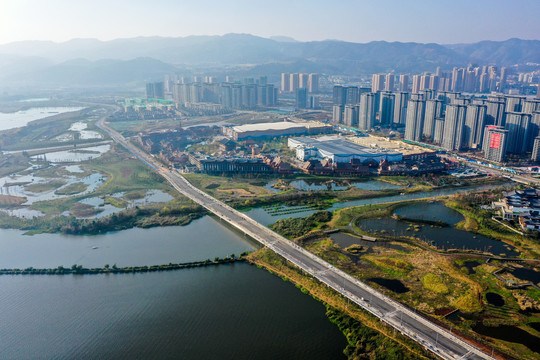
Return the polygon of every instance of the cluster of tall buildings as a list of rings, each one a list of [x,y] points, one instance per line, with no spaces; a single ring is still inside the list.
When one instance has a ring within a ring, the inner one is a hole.
[[[424,141],[437,144],[449,151],[456,151],[481,149],[486,159],[497,162],[503,162],[508,153],[515,154],[519,156],[529,153],[540,146],[539,130],[540,126],[540,100],[527,98],[522,96],[500,95],[491,95],[486,98],[464,97],[460,93],[443,91],[434,94],[427,92],[416,94],[412,94],[407,103],[406,116],[405,140],[416,141]]]
[[[164,82],[155,82],[151,83],[147,83],[146,86],[146,98],[149,99],[165,99],[165,86]]]
[[[224,108],[233,109],[253,109],[259,107],[275,106],[277,99],[277,88],[272,84],[268,84],[266,76],[262,76],[258,79],[248,78],[241,82],[233,82],[228,79],[224,82],[220,83],[215,82],[215,78],[207,76],[208,77],[197,77],[190,79],[179,77],[168,77],[166,82],[161,84],[161,89],[162,99],[166,96],[172,98],[176,103],[181,105],[202,103],[221,104]],[[157,97],[148,95],[153,93],[149,92],[157,83],[147,84],[147,97]]]
[[[319,93],[319,74],[313,73],[308,74],[306,73],[281,73],[281,93],[296,93],[298,89],[307,89],[307,92],[312,93]]]
[[[477,93],[489,93],[495,91],[503,92],[506,87],[508,72],[506,68],[502,67],[499,72],[496,66],[480,66],[471,65],[466,68],[460,68],[454,67],[451,72],[442,72],[439,66],[435,73],[414,74],[410,79],[408,74],[397,75],[393,74],[373,74],[372,79],[372,92],[387,91],[409,91],[410,88],[412,93],[418,93],[423,90]]]
[[[410,96],[408,92],[402,91],[394,92],[382,90],[374,92],[368,88],[364,88],[352,86],[342,86],[338,85],[333,87],[333,114],[332,118],[334,123],[357,128],[366,131],[371,130],[377,123],[384,127],[399,126],[405,126],[405,111],[407,102]]]

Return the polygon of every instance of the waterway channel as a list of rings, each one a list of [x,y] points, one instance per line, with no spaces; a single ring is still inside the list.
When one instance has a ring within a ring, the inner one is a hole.
[[[329,208],[326,210],[331,211],[343,208],[358,206],[387,203],[410,200],[415,200],[450,195],[475,191],[482,191],[492,189],[496,187],[506,186],[510,186],[512,183],[504,183],[506,184],[488,185],[482,185],[457,188],[448,188],[432,191],[410,193],[406,194],[356,200],[335,203]],[[312,209],[290,213],[283,215],[271,215],[263,208],[255,208],[247,211],[247,215],[262,224],[269,225],[280,219],[292,217],[305,217],[317,211]],[[294,210],[294,207],[288,208],[284,208]]]

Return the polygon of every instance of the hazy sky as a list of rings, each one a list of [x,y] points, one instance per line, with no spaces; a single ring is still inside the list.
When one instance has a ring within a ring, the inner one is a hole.
[[[513,37],[528,39],[540,39],[540,0],[302,0],[143,0],[0,0],[0,43],[24,40],[41,40],[64,41],[74,38],[97,38],[103,40],[126,37],[155,36],[221,35],[227,33],[249,33],[265,37],[276,35],[290,36],[302,41],[332,39],[337,39],[356,42],[367,42],[375,40],[448,43],[473,42],[483,40],[503,40]]]

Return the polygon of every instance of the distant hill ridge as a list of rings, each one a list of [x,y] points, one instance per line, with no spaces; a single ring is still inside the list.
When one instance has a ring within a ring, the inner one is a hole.
[[[6,80],[21,79],[27,81],[48,82],[53,79],[60,83],[67,81],[84,81],[122,83],[131,76],[137,81],[186,66],[193,67],[202,66],[216,68],[229,65],[245,64],[251,66],[259,72],[268,69],[274,71],[311,71],[352,75],[382,72],[412,73],[435,70],[438,65],[447,70],[454,66],[465,66],[469,63],[490,64],[501,66],[531,63],[540,63],[540,40],[511,39],[504,41],[482,41],[477,43],[449,45],[376,41],[365,43],[356,43],[334,40],[302,42],[283,36],[277,36],[271,39],[245,34],[228,34],[221,36],[156,37],[140,37],[102,41],[95,39],[75,39],[60,43],[45,41],[24,41],[0,45],[0,79]],[[84,59],[85,63],[79,60],[73,64],[73,59]]]

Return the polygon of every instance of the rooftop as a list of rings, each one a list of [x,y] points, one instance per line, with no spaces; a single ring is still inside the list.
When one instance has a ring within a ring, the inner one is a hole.
[[[405,143],[401,141],[395,140],[390,140],[383,137],[375,136],[369,135],[371,136],[364,136],[360,137],[356,136],[352,136],[346,137],[351,141],[360,145],[371,148],[381,148],[390,151],[402,153],[404,155],[410,155],[423,153],[430,152],[435,152],[435,151],[418,146],[410,144]]]
[[[304,127],[307,128],[314,127],[318,127],[329,126],[319,122],[268,122],[266,123],[261,123],[241,125],[233,127],[234,131],[239,132],[261,131],[268,130],[284,130],[292,128]]]
[[[307,137],[293,138],[293,140],[306,147],[314,147],[321,151],[337,155],[341,155],[360,154],[369,156],[383,153],[388,154],[399,154],[399,152],[390,151],[380,148],[370,148],[352,142],[339,136],[323,136],[315,138]]]

